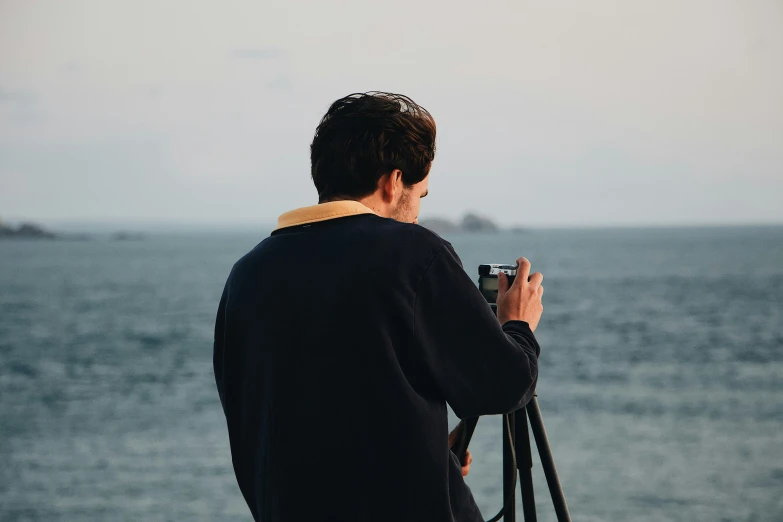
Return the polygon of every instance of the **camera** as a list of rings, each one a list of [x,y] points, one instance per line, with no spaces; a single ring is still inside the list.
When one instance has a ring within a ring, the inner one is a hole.
[[[508,276],[509,281],[509,285],[512,284],[517,273],[517,265],[501,264],[482,264],[478,266],[479,276],[479,289],[489,304],[494,304],[497,302],[498,292],[498,274],[502,272]]]

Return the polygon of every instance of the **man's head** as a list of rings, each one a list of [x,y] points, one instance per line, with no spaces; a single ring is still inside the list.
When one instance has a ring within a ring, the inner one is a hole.
[[[361,201],[381,215],[406,222],[415,222],[418,216],[420,198],[426,196],[430,167],[434,158],[436,127],[433,118],[427,111],[405,96],[389,93],[371,92],[363,94],[351,94],[333,103],[318,125],[311,147],[311,174],[319,195],[319,202],[347,199]]]

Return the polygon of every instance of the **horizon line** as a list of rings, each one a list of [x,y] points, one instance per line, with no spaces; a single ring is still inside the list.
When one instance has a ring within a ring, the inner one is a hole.
[[[54,231],[59,227],[64,227],[72,230],[80,228],[97,229],[109,231],[141,231],[150,232],[149,228],[160,229],[164,232],[174,229],[191,231],[198,229],[213,231],[218,230],[222,231],[256,229],[276,229],[276,221],[213,221],[209,222],[193,220],[157,219],[125,220],[121,219],[99,220],[87,218],[59,219],[0,219],[0,223],[18,225],[25,223],[33,224]],[[621,222],[573,223],[540,223],[525,225],[517,223],[502,226],[498,225],[499,231],[524,230],[546,230],[571,229],[575,230],[606,229],[658,229],[713,228],[765,228],[783,227],[783,221],[748,220],[731,222]],[[421,220],[440,219],[452,220],[452,219],[433,216]]]

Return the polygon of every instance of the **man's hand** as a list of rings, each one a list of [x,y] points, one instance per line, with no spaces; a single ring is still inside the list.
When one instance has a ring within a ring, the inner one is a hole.
[[[509,286],[507,274],[499,273],[498,278],[497,316],[501,324],[511,320],[520,320],[525,321],[529,324],[531,331],[535,331],[543,311],[543,306],[541,300],[544,290],[542,285],[543,275],[539,272],[530,275],[531,264],[526,258],[522,257],[517,260],[517,275],[513,283]]]
[[[453,448],[456,443],[457,443],[462,431],[464,422],[460,421],[453,431],[449,434],[448,441],[449,448]],[[472,461],[472,457],[469,451],[466,449],[466,454],[464,459],[462,463],[462,476],[464,477],[468,475],[470,469],[470,465]]]

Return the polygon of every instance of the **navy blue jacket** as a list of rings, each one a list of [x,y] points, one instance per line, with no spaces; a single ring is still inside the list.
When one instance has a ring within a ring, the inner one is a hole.
[[[218,391],[227,422],[233,463],[238,483],[255,520],[269,522],[313,521],[476,522],[483,519],[461,474],[460,463],[448,446],[447,402],[459,418],[508,412],[520,408],[531,398],[537,378],[538,345],[526,321],[509,321],[501,327],[449,243],[425,228],[365,213],[296,224],[278,229],[237,262],[230,273],[219,306],[215,328],[214,367]]]

